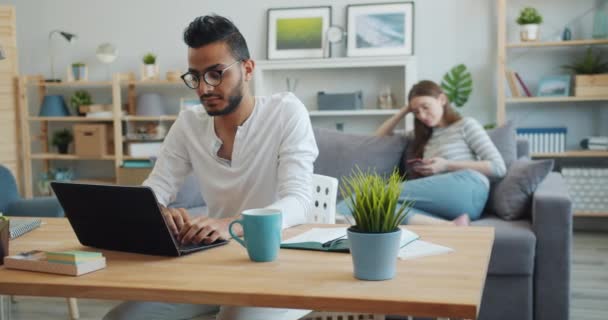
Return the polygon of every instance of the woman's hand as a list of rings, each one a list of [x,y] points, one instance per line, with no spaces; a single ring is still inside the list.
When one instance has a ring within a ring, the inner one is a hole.
[[[421,164],[413,167],[414,171],[424,176],[429,176],[441,173],[447,171],[449,161],[443,158],[439,157],[435,157],[427,159],[423,159]]]

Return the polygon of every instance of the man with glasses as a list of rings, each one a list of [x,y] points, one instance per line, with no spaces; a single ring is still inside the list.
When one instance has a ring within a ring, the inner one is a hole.
[[[254,98],[249,87],[256,64],[250,57],[245,39],[233,23],[223,17],[214,15],[196,18],[184,31],[184,40],[188,47],[188,70],[182,77],[184,83],[200,97],[201,106],[181,112],[165,139],[152,173],[144,183],[155,192],[168,225],[178,241],[184,244],[207,243],[229,238],[228,227],[245,209],[260,208],[276,208],[283,212],[283,228],[306,222],[312,203],[312,183],[313,163],[318,153],[307,109],[291,92]],[[178,304],[150,302],[128,302],[120,305],[107,314],[105,319],[187,319],[201,314],[219,311],[218,319],[227,320],[284,320],[297,319],[309,312],[305,310]],[[208,215],[193,217],[184,208],[166,208],[173,201],[185,177],[192,172],[196,177],[208,209]],[[243,230],[234,230],[241,235]]]

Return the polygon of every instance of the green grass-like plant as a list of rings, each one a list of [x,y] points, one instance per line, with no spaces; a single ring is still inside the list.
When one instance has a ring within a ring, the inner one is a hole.
[[[405,201],[400,204],[398,202],[401,191],[401,177],[396,169],[388,178],[384,178],[375,173],[363,172],[357,167],[350,176],[345,178],[340,188],[341,195],[346,199],[346,203],[353,215],[355,224],[353,227],[354,231],[365,233],[384,233],[396,231],[399,226],[404,220],[408,214],[413,203],[412,201]]]
[[[76,114],[80,114],[79,109],[80,106],[90,105],[94,104],[91,96],[90,93],[84,90],[79,90],[74,93],[70,99],[70,103],[71,105],[74,109],[76,113]]]
[[[464,64],[459,64],[451,69],[448,73],[445,74],[440,87],[443,89],[449,100],[451,102],[458,107],[464,106],[468,100],[473,90],[473,82],[471,74]]]
[[[516,21],[519,25],[534,24],[540,24],[544,21],[542,17],[536,9],[532,7],[525,7],[525,8],[521,10],[520,14]]]
[[[148,53],[144,55],[143,59],[143,63],[146,65],[154,65],[156,61],[156,55],[155,55],[152,53]]]
[[[72,67],[84,67],[86,64],[82,62],[74,62],[73,64],[72,62]]]
[[[596,56],[594,56],[593,52],[591,47],[587,49],[584,57],[582,59],[578,60],[571,64],[562,66],[563,69],[569,70],[579,75],[586,75],[608,73],[608,61],[602,61],[602,57],[601,53]]]

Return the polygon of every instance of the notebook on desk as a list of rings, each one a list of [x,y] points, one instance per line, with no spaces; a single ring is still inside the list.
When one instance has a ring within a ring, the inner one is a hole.
[[[152,189],[144,186],[128,186],[100,185],[60,182],[51,182],[51,186],[57,197],[80,243],[84,245],[102,249],[166,256],[178,256],[227,244],[228,240],[219,240],[210,244],[198,244],[181,246],[171,233],[166,223]]]
[[[10,234],[10,239],[12,240],[18,237],[39,227],[42,223],[42,219],[38,218],[31,218],[11,217],[9,226]]]

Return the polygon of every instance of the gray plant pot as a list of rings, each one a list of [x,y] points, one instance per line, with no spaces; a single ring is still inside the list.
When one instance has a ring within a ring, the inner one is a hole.
[[[397,257],[400,249],[401,229],[387,233],[365,233],[359,232],[351,226],[347,231],[354,268],[354,276],[359,279],[364,280],[373,280],[375,281],[392,279],[395,275],[396,271]]]

